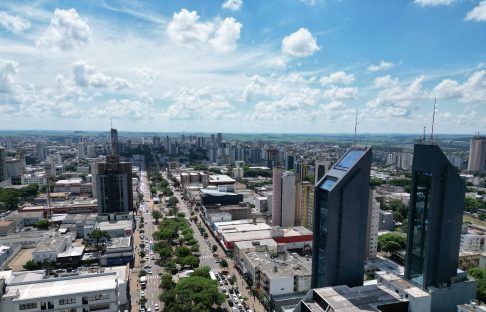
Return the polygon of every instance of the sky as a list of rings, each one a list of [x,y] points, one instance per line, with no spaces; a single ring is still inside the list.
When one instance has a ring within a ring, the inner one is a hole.
[[[6,1],[0,1],[0,129],[9,130],[37,129],[48,130],[106,130],[111,124],[122,131],[167,131],[311,133],[352,133],[358,119],[358,133],[421,133],[424,127],[430,132],[435,100],[435,133],[486,133],[486,0],[286,0],[102,1]]]

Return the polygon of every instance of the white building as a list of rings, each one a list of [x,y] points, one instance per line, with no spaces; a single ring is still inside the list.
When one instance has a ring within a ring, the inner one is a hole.
[[[68,180],[59,180],[55,182],[54,191],[55,192],[65,192],[79,194],[81,189],[81,187],[82,179],[72,179]]]
[[[478,252],[482,250],[482,246],[484,245],[485,235],[483,235],[472,233],[468,233],[464,234],[461,234],[460,247],[461,250],[466,251]]]
[[[38,262],[43,262],[44,260],[49,261],[56,261],[58,254],[66,250],[68,243],[68,239],[65,237],[57,236],[46,238],[40,242],[38,246],[34,249],[32,253],[33,261]]]
[[[22,185],[37,184],[40,186],[44,186],[47,185],[47,179],[44,173],[33,173],[31,174],[26,174],[22,175],[21,179],[21,183]]]
[[[236,178],[243,178],[244,176],[244,169],[240,167],[235,167],[237,168],[233,168],[233,177]]]
[[[67,311],[72,312],[91,311],[114,312],[128,310],[127,286],[129,271],[128,265],[122,267],[114,267],[102,273],[93,273],[83,272],[79,274],[65,277],[47,278],[44,271],[34,271],[18,272],[6,271],[0,272],[0,280],[5,280],[6,288],[0,303],[0,311],[4,312],[33,311]]]
[[[378,238],[380,215],[380,203],[373,196],[373,192],[374,191],[370,190],[369,202],[368,219],[368,225],[367,254],[367,258],[375,258],[377,254],[378,244]]]

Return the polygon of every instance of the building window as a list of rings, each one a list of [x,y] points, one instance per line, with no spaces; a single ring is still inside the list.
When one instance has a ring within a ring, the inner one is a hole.
[[[100,304],[92,305],[88,308],[90,308],[90,311],[96,311],[105,310],[110,308],[110,306],[107,302],[106,304]]]
[[[67,298],[59,299],[59,305],[63,305],[76,303],[76,298],[72,297],[74,298]]]
[[[41,302],[40,305],[40,309],[42,310],[46,310],[46,302]]]
[[[19,309],[22,310],[36,309],[37,307],[37,302],[30,302],[32,303],[21,304],[19,305]]]

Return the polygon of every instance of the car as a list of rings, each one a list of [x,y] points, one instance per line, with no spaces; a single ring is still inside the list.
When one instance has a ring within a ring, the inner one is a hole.
[[[151,270],[147,270],[147,273],[151,275],[153,272]]]
[[[226,290],[222,285],[220,288],[222,292],[226,292]]]
[[[140,310],[140,312],[146,312],[145,309],[146,308],[141,307]]]
[[[140,297],[145,297],[145,292],[143,291],[140,292]]]
[[[152,308],[147,308],[146,312],[152,312],[151,309]]]
[[[234,305],[233,301],[232,300],[228,300],[227,302],[230,307],[233,307]]]
[[[237,304],[238,308],[240,308],[241,310],[242,306],[241,303],[239,303]]]
[[[227,285],[228,285],[228,281],[226,280],[224,280],[224,284]]]
[[[231,288],[229,288],[230,295],[231,294],[235,293],[233,292],[235,291]]]
[[[224,285],[223,281],[219,281],[219,285],[222,286]]]
[[[230,297],[229,293],[225,293],[226,298],[229,298]]]
[[[232,312],[238,312],[238,309],[234,307],[232,307]]]
[[[159,305],[157,302],[154,306],[154,310],[157,311],[159,310]]]
[[[146,264],[144,267],[144,269],[148,269],[152,267],[151,266],[150,264]]]
[[[148,255],[144,258],[147,260],[149,260],[149,256]]]

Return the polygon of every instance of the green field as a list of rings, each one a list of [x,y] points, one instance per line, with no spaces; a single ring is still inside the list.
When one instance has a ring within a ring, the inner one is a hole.
[[[473,224],[480,226],[486,227],[486,221],[482,221],[469,215],[464,215],[463,218],[464,221],[468,221],[472,223]]]

